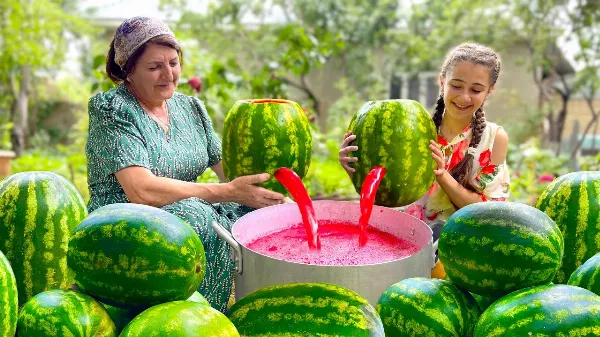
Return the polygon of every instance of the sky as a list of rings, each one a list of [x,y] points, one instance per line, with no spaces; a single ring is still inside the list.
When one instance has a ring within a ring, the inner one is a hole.
[[[166,15],[158,9],[159,5],[159,0],[84,0],[80,5],[82,10],[93,8],[97,11],[94,16],[100,18],[115,18],[122,19],[133,16],[146,16],[155,17],[161,19],[166,19]]]

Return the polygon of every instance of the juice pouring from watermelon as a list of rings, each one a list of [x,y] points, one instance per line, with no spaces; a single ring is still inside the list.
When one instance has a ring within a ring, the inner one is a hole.
[[[288,190],[298,205],[306,232],[307,241],[310,249],[320,249],[319,226],[315,214],[311,199],[299,176],[293,171],[293,170],[284,167],[276,170],[274,174],[275,178]]]
[[[360,230],[359,239],[359,243],[360,247],[364,247],[367,241],[367,230],[368,224],[372,211],[377,190],[378,187],[386,172],[386,168],[379,166],[375,166],[366,177],[361,188],[360,201],[360,207],[361,215],[359,219],[359,226]]]
[[[311,200],[305,188],[300,179],[293,171],[282,167],[275,172],[275,176],[288,190],[297,203],[302,215],[303,223],[262,237],[248,244],[248,248],[267,256],[287,261],[308,264],[346,266],[372,264],[388,262],[414,254],[418,251],[417,246],[388,233],[367,226],[373,205],[376,190],[386,170],[382,168],[376,168],[372,170],[361,191],[361,200],[361,215],[362,227],[348,222],[332,220],[317,222]],[[368,235],[368,245],[357,245],[355,240],[363,234],[365,243]],[[307,240],[310,249],[306,250]]]

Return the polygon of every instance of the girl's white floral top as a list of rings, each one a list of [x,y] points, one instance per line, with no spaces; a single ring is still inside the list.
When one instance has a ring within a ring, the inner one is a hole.
[[[509,173],[506,163],[495,165],[491,163],[491,152],[493,148],[495,136],[500,126],[490,122],[486,122],[486,126],[475,154],[471,179],[483,201],[493,200],[502,201],[507,199],[510,180]],[[446,220],[458,209],[450,200],[438,183],[434,182],[428,192],[417,201],[401,209],[402,210],[428,223],[438,220]],[[442,147],[442,151],[446,153],[446,169],[449,171],[464,158],[472,136],[471,128],[468,126],[449,142],[440,135],[438,137],[438,142]]]

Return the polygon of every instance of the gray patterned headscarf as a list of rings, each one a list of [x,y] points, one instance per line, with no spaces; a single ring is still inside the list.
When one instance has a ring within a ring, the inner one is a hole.
[[[117,29],[114,39],[115,61],[123,71],[128,60],[136,50],[149,40],[155,37],[163,35],[169,35],[175,38],[174,34],[165,23],[158,19],[146,17],[134,17],[124,21]]]

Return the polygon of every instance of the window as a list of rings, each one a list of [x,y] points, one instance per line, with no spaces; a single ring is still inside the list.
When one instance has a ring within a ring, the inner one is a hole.
[[[392,99],[410,99],[418,101],[427,109],[431,109],[434,107],[439,95],[439,85],[437,81],[439,74],[436,72],[423,72],[416,74],[400,73],[393,75],[391,80],[389,97]]]

